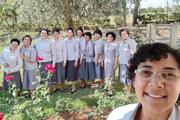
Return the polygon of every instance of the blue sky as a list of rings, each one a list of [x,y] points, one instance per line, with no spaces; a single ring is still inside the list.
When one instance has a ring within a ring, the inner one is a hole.
[[[167,0],[146,0],[142,0],[141,4],[141,8],[150,7],[166,7],[167,5]],[[168,0],[169,1],[169,5],[171,8],[172,4],[172,1],[174,0]]]

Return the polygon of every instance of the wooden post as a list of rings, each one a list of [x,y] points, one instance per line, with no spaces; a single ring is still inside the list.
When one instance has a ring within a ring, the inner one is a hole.
[[[175,23],[171,23],[170,36],[170,43],[171,47],[176,48],[176,44],[177,40],[176,35],[177,24]]]
[[[146,34],[148,42],[150,43],[155,40],[156,31],[155,28],[155,24],[148,24],[147,27],[147,33]]]

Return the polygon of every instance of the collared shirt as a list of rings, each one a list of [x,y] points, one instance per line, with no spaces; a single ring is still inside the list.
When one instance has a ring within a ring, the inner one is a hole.
[[[117,108],[110,113],[107,119],[108,120],[134,120],[135,117],[139,108],[141,107],[141,106],[140,102],[139,104],[131,104],[120,107]],[[169,120],[179,120],[180,116],[180,106],[175,105],[173,108],[171,113],[168,119]]]
[[[127,65],[129,61],[133,54],[136,50],[137,42],[136,44],[135,40],[128,38],[127,40],[123,41],[122,40],[118,46],[117,54],[119,57],[120,64],[126,64]]]
[[[67,49],[67,59],[68,61],[77,60],[79,59],[79,47],[78,42],[75,38],[69,39],[70,38],[65,38],[65,41],[64,39]]]
[[[117,49],[117,44],[113,42],[111,43],[105,43],[104,48],[104,61],[105,63],[109,63],[114,64],[115,62],[116,55],[117,51],[116,53]]]
[[[90,41],[85,42],[85,56],[86,62],[93,62],[94,60],[94,44],[92,40],[88,40]]]
[[[55,57],[56,56],[55,62],[57,63],[62,62],[64,62],[65,65],[67,61],[67,50],[66,45],[64,41],[65,40],[51,40],[53,41],[55,46],[56,53]]]
[[[104,47],[104,41],[101,39],[94,41],[95,45],[94,47],[95,55],[95,62],[97,62],[101,63],[103,61]],[[97,56],[99,53],[100,57],[98,61],[97,59]]]
[[[29,48],[25,48],[23,45],[20,49],[20,54],[22,54],[26,57],[32,61],[33,61],[35,62],[31,63],[27,61],[23,60],[23,68],[26,70],[33,70],[37,68],[36,55],[36,49],[35,51],[34,47],[30,46]]]
[[[12,73],[19,71],[22,66],[23,63],[21,58],[19,54],[19,49],[18,49],[15,51],[11,51],[9,47],[7,48],[5,48],[2,53],[1,59],[2,61],[3,71],[6,72],[10,71]]]
[[[55,51],[56,53],[53,42],[52,41],[48,39],[44,40],[39,39],[35,44],[35,48],[37,52],[38,57],[43,58],[43,60],[37,62],[48,62],[53,61],[53,65],[55,65],[55,58],[56,60],[55,55],[56,54]]]
[[[76,40],[78,41],[79,45],[79,55],[80,59],[86,58],[85,57],[85,48],[86,42],[84,37],[78,38],[77,36]]]

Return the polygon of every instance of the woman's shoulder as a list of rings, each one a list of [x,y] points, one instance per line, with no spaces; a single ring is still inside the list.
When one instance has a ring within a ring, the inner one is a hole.
[[[130,104],[128,105],[122,106],[115,109],[110,113],[107,119],[108,120],[131,120],[132,117],[134,117],[134,115],[139,107],[141,105],[139,104]]]

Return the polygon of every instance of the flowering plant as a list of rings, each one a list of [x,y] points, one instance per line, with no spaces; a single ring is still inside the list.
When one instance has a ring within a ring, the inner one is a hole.
[[[3,118],[3,115],[1,111],[0,113],[0,120],[4,119]]]
[[[36,60],[39,61],[45,60],[44,59],[38,56],[36,56]]]
[[[56,70],[54,66],[50,64],[46,64],[45,66],[45,70],[49,73],[51,74],[55,73]]]
[[[13,77],[14,76],[8,75],[7,76],[6,75],[4,79],[7,81],[11,81]]]

